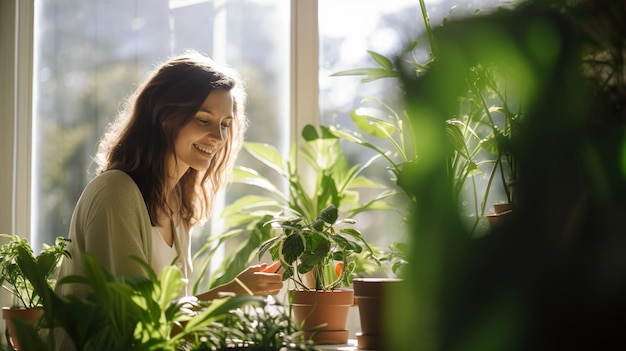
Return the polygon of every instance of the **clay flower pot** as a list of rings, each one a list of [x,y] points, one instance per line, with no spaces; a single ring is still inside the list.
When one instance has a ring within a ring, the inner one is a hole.
[[[21,320],[26,322],[32,325],[42,316],[43,312],[42,308],[27,309],[21,308],[15,308],[3,307],[2,316],[6,323],[8,329],[7,342],[13,349],[19,351],[20,347],[18,340],[15,336],[16,334],[14,322],[16,320]]]
[[[491,228],[494,229],[498,228],[509,219],[513,211],[513,204],[509,203],[503,203],[499,204],[493,204],[494,213],[486,216],[487,219]]]
[[[376,350],[384,350],[388,344],[387,341],[387,332],[385,329],[385,299],[390,289],[394,289],[403,280],[391,278],[356,278],[353,282],[354,291],[358,306],[361,328],[361,333],[356,333],[359,349]]]
[[[348,340],[348,331],[346,327],[349,308],[353,305],[354,297],[354,291],[349,289],[339,289],[328,291],[316,291],[292,290],[293,295],[292,306],[296,323],[301,326],[306,338],[311,338],[316,344],[346,344]]]

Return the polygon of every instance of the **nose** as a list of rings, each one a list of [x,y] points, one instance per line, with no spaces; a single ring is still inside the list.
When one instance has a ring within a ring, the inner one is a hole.
[[[227,129],[222,127],[221,123],[212,123],[210,126],[208,136],[209,138],[220,142],[220,143],[224,143],[226,139],[228,136],[228,131]]]

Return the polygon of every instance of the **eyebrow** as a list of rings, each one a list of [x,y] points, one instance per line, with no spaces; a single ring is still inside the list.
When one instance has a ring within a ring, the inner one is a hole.
[[[200,108],[198,111],[198,112],[202,112],[207,113],[213,115],[215,114],[210,110],[204,108]],[[228,116],[223,119],[231,119],[235,118],[231,115]]]
[[[210,114],[214,114],[213,113],[212,111],[202,107],[198,110],[198,112],[202,112]]]

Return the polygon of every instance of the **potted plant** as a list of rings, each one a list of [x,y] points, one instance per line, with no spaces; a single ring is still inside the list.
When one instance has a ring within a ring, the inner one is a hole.
[[[43,312],[41,307],[42,298],[33,287],[22,271],[22,267],[18,263],[19,259],[26,256],[30,257],[37,266],[43,280],[48,286],[53,287],[56,281],[57,268],[63,257],[70,257],[67,247],[68,239],[61,237],[56,238],[55,244],[51,246],[44,244],[43,249],[39,254],[35,255],[31,246],[27,239],[14,235],[0,234],[0,237],[10,240],[8,242],[0,246],[0,285],[13,296],[13,304],[3,308],[3,317],[7,326],[7,343],[17,350],[21,349],[19,343],[14,337],[15,333],[14,321],[19,320],[33,324],[39,319]]]
[[[259,257],[269,252],[274,260],[280,261],[283,271],[283,280],[289,279],[296,286],[290,291],[291,303],[296,321],[301,324],[306,336],[318,343],[342,344],[347,342],[348,336],[346,324],[349,307],[353,305],[353,289],[339,289],[339,286],[351,286],[351,274],[355,269],[354,255],[366,249],[373,256],[373,250],[364,239],[360,231],[341,224],[354,224],[355,220],[349,219],[338,220],[338,209],[331,204],[320,212],[314,220],[310,221],[304,217],[288,218],[277,218],[267,223],[267,225],[275,223],[281,232],[264,243],[260,248],[258,253]]]
[[[387,201],[390,197],[397,195],[396,191],[363,175],[364,170],[370,166],[381,155],[376,155],[362,164],[350,165],[344,153],[338,137],[334,135],[325,127],[321,127],[319,131],[310,124],[303,128],[300,139],[291,148],[289,158],[284,158],[276,148],[271,145],[252,142],[245,142],[244,149],[272,171],[267,177],[253,169],[241,166],[236,167],[232,181],[233,185],[241,185],[261,190],[258,194],[247,194],[226,207],[222,213],[222,218],[226,229],[223,234],[212,237],[196,255],[195,260],[201,255],[206,254],[206,260],[196,266],[200,276],[205,276],[212,249],[235,237],[244,237],[243,243],[228,257],[223,261],[222,266],[214,275],[213,280],[208,283],[208,287],[216,286],[235,277],[254,257],[262,243],[273,237],[270,226],[264,225],[274,218],[285,218],[298,217],[307,222],[315,221],[319,213],[333,203],[342,217],[352,218],[359,213],[375,210],[395,210]],[[359,189],[370,188],[375,194],[367,198],[360,196]],[[281,184],[286,186],[286,192],[282,189]],[[194,288],[198,291],[199,280]]]
[[[397,289],[403,281],[402,276],[404,270],[408,263],[406,242],[396,241],[382,254],[378,256],[380,264],[375,273],[370,276],[362,276],[354,278],[352,282],[355,298],[358,308],[360,325],[361,329],[356,334],[358,348],[368,350],[385,350],[389,344],[388,335],[387,310],[386,305],[392,290]]]

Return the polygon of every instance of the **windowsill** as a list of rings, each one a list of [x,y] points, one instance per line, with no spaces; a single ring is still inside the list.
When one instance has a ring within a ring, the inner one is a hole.
[[[355,339],[349,339],[347,344],[331,345],[317,345],[315,346],[321,350],[343,351],[349,351],[358,350],[357,345],[357,340]]]

